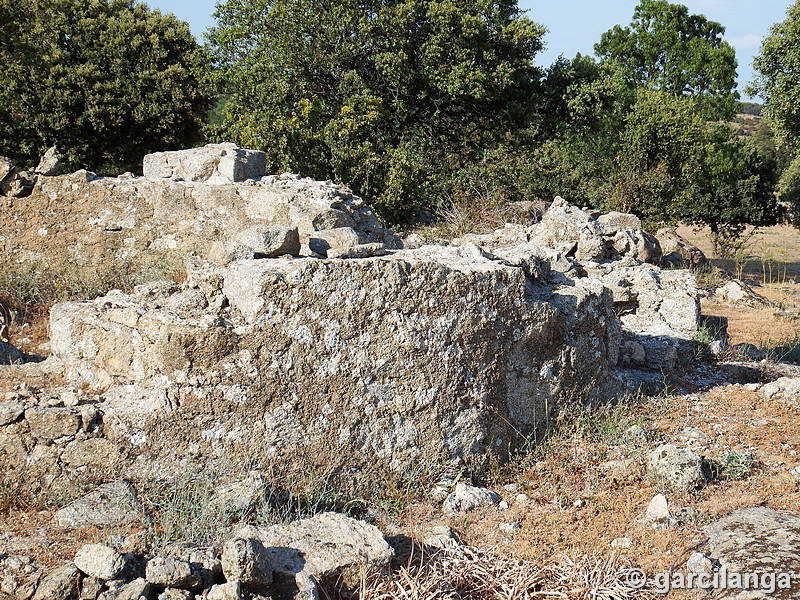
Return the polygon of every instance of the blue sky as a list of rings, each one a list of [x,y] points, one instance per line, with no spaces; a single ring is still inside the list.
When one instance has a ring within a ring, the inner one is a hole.
[[[616,24],[628,25],[638,0],[520,0],[520,6],[528,12],[528,16],[547,27],[549,31],[545,38],[547,49],[537,57],[537,63],[546,65],[551,63],[561,54],[571,59],[576,53],[593,54],[593,46],[600,38],[601,34]],[[736,48],[739,65],[738,78],[740,89],[754,78],[751,66],[753,56],[757,54],[761,39],[767,34],[771,25],[784,19],[788,8],[793,3],[789,0],[684,0],[684,4],[695,14],[703,14],[710,19],[719,22],[726,27],[726,39]],[[199,37],[214,21],[212,16],[217,0],[148,0],[148,4],[165,12],[171,12],[181,19],[188,21],[194,33]]]

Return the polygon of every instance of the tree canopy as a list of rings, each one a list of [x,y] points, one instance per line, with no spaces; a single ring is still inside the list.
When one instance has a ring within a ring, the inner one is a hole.
[[[533,67],[533,57],[542,47],[544,28],[523,16],[514,0],[228,0],[217,7],[217,24],[208,34],[219,92],[227,97],[226,114],[217,136],[267,151],[270,170],[289,170],[344,182],[388,212],[431,203],[445,190],[447,178],[525,124],[538,71]]]
[[[629,27],[616,26],[602,35],[600,42],[595,45],[595,51],[601,60],[614,63],[631,86],[649,86],[672,94],[693,96],[699,100],[709,118],[730,118],[736,107],[736,61],[734,48],[722,39],[725,27],[700,15],[689,14],[687,7],[664,0],[641,0],[635,9],[632,22]]]
[[[761,96],[765,101],[765,114],[779,139],[797,153],[800,148],[800,2],[796,1],[789,7],[786,19],[772,27],[769,35],[763,40],[759,54],[754,60],[754,66],[759,75],[747,89],[748,93]]]
[[[84,168],[111,174],[140,168],[142,156],[149,152],[190,146],[200,140],[200,129],[209,105],[209,96],[201,90],[197,77],[203,65],[203,56],[186,23],[130,0],[0,0],[0,22],[4,23],[0,43],[0,153],[26,166],[35,165],[40,153],[57,143],[62,161],[70,168]]]

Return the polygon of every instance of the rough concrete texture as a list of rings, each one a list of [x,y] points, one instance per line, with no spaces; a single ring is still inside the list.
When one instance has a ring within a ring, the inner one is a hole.
[[[733,600],[769,598],[774,599],[797,599],[800,585],[800,557],[796,551],[800,542],[800,517],[793,514],[780,512],[766,507],[757,507],[738,510],[706,527],[712,556],[721,562],[720,581],[727,582],[730,589],[717,589],[713,595],[716,599]],[[735,581],[743,582],[744,574],[757,575],[758,581],[750,580],[746,588],[741,582],[737,587]],[[778,574],[791,574],[787,587],[779,585]]]
[[[184,253],[226,243],[254,227],[296,227],[306,252],[309,239],[322,239],[343,258],[289,257],[190,263],[187,283],[151,282],[128,294],[115,290],[93,301],[58,304],[51,309],[51,358],[75,386],[103,392],[99,403],[60,407],[26,406],[22,417],[10,408],[0,433],[0,463],[29,472],[35,481],[51,482],[61,474],[73,479],[100,466],[111,476],[140,480],[177,476],[200,464],[236,479],[252,468],[319,470],[354,476],[438,469],[454,460],[473,467],[499,459],[560,411],[619,393],[632,378],[616,369],[650,369],[655,376],[678,366],[697,329],[698,305],[693,276],[640,262],[658,256],[658,244],[646,235],[636,217],[617,213],[596,217],[557,199],[539,225],[506,228],[493,236],[473,236],[458,246],[423,246],[414,250],[389,250],[394,239],[362,201],[340,187],[286,175],[227,185],[143,179],[96,179],[81,174],[43,179],[34,193],[49,224],[33,238],[27,231],[16,244],[62,253],[70,238],[90,240],[74,249],[84,258],[175,248]],[[369,252],[352,243],[370,241]],[[12,212],[25,211],[15,198]]]
[[[129,177],[101,178],[83,170],[69,175],[39,178],[30,196],[20,198],[0,197],[0,255],[18,260],[40,261],[61,266],[66,259],[77,265],[114,265],[120,268],[126,264],[159,263],[171,259],[182,263],[190,254],[206,259],[215,243],[231,242],[242,232],[256,225],[297,228],[304,254],[309,254],[308,241],[313,232],[347,226],[356,232],[359,243],[384,243],[391,248],[399,246],[399,239],[383,226],[362,199],[343,187],[287,174],[231,183],[217,183]],[[296,253],[295,247],[286,252]]]
[[[202,460],[236,456],[291,463],[300,455],[321,464],[403,471],[420,462],[436,464],[458,458],[469,462],[504,453],[520,433],[530,433],[556,412],[560,403],[576,404],[602,395],[617,353],[619,333],[608,292],[595,280],[577,280],[566,286],[528,277],[524,269],[459,248],[428,247],[360,260],[281,259],[242,261],[226,267],[201,266],[191,272],[186,287],[150,284],[129,295],[115,292],[91,302],[58,304],[51,311],[51,347],[73,378],[107,390],[101,405],[105,435],[137,459],[127,477],[143,476],[141,466],[194,458]]]
[[[261,528],[251,526],[245,527],[237,532],[237,538],[258,541],[264,550],[273,571],[272,593],[277,597],[299,600],[314,600],[318,598],[317,585],[340,578],[346,589],[355,590],[366,575],[387,567],[394,553],[379,529],[374,526],[338,513],[326,512],[310,518],[288,524]]]
[[[242,149],[231,143],[209,144],[200,148],[155,153],[145,156],[143,163],[143,175],[147,178],[166,178],[196,182],[219,183],[230,183],[260,178],[266,174],[266,154],[261,151]]]

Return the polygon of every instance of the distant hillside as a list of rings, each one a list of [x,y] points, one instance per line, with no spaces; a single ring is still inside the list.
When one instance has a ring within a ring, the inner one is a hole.
[[[756,114],[740,112],[735,115],[733,119],[732,124],[740,137],[750,137],[755,135],[762,117]]]

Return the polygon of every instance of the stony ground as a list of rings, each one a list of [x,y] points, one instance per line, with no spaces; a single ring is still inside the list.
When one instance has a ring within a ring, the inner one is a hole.
[[[528,561],[549,563],[583,556],[616,557],[651,574],[682,567],[692,550],[708,550],[703,526],[736,509],[757,506],[800,512],[798,480],[790,471],[800,464],[800,441],[797,411],[777,402],[766,400],[758,390],[762,382],[780,375],[800,372],[791,365],[769,362],[716,364],[699,356],[696,369],[657,395],[622,398],[616,406],[602,407],[581,416],[566,416],[536,448],[478,482],[500,493],[505,503],[454,516],[444,515],[438,502],[418,488],[393,492],[373,503],[367,513],[387,535],[405,534],[420,540],[433,525],[450,525],[464,543]],[[107,541],[110,536],[125,536],[137,528],[92,528],[75,531],[57,527],[51,519],[58,505],[19,503],[6,492],[0,512],[0,555],[25,555],[44,565],[53,566],[71,559],[82,543]],[[717,477],[694,493],[667,495],[678,524],[666,530],[654,530],[643,517],[649,501],[662,490],[644,477],[645,456],[659,443],[675,443],[692,449],[720,466],[732,456],[752,458],[752,465],[717,473]],[[765,350],[796,347],[800,338],[800,321],[790,321],[774,316],[775,310],[738,308],[704,299],[703,314],[728,317],[731,343],[749,342]],[[800,305],[800,286],[792,282],[796,257],[791,255],[784,278],[759,288],[759,292],[789,307]],[[43,328],[36,324],[23,333],[29,350],[42,343]],[[0,381],[0,394],[24,382],[8,379]],[[612,548],[613,539],[630,538],[630,548]],[[697,597],[674,591],[673,598]],[[30,381],[24,383],[34,387],[42,382]]]

